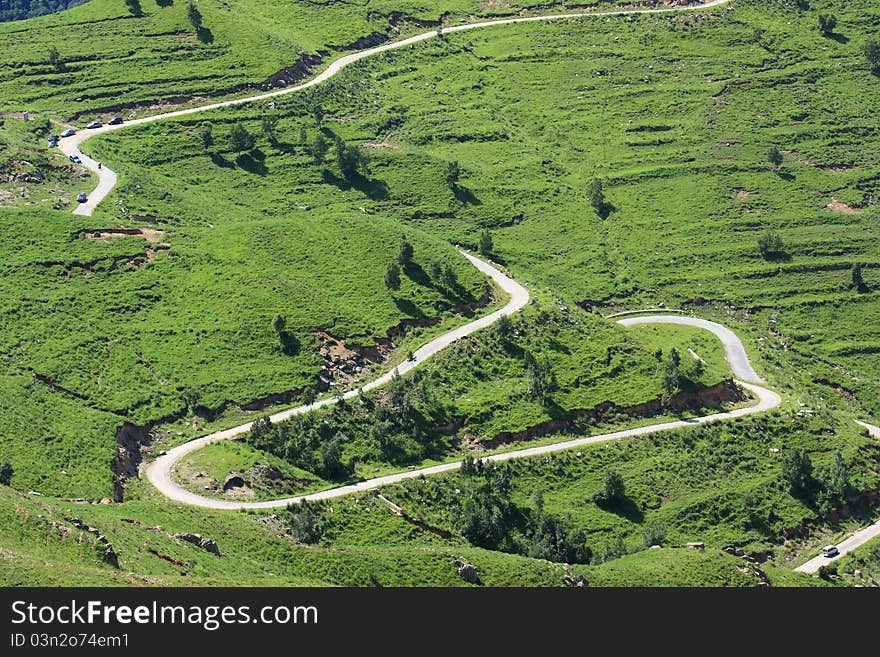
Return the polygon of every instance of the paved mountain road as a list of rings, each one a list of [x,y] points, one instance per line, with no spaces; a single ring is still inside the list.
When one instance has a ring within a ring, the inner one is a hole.
[[[323,71],[313,78],[302,84],[270,92],[135,119],[119,125],[105,125],[100,128],[79,130],[74,136],[60,139],[59,148],[67,155],[79,154],[84,166],[98,175],[99,183],[89,196],[87,202],[79,205],[73,210],[74,214],[91,216],[93,211],[115,186],[118,175],[104,165],[100,170],[95,160],[83,155],[80,149],[82,142],[94,136],[134,126],[197,113],[269,99],[294,93],[322,83],[331,78],[348,65],[375,54],[408,46],[438,36],[438,30],[433,30],[398,41],[388,43],[344,56],[334,61]],[[645,10],[627,10],[600,12],[584,12],[503,19],[464,24],[442,28],[443,34],[502,25],[590,17],[605,17],[635,14],[654,14],[701,10],[727,4],[731,0],[713,0],[705,4]]]

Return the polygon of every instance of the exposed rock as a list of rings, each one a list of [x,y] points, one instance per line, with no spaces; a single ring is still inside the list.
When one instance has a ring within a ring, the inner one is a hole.
[[[480,583],[479,572],[477,568],[462,558],[457,558],[454,562],[458,569],[459,576],[466,582],[470,584],[476,584]]]
[[[585,588],[589,587],[589,580],[582,574],[568,570],[563,578],[564,586],[576,588]]]
[[[219,557],[222,556],[215,541],[211,539],[200,536],[202,535],[185,532],[176,534],[173,536],[177,539],[185,541],[214,554]]]
[[[138,477],[138,469],[143,457],[142,450],[151,443],[152,438],[146,427],[139,426],[126,422],[118,428],[116,435],[116,453],[111,463],[111,469],[113,473],[114,498],[115,502],[122,502],[124,498],[125,483],[129,478]]]
[[[234,489],[243,488],[246,484],[246,482],[242,475],[238,473],[233,473],[227,476],[223,484],[223,488],[224,492]]]

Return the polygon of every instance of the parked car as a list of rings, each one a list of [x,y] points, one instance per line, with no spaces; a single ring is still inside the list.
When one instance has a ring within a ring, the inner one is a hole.
[[[51,148],[55,147],[58,145],[58,141],[59,139],[58,135],[50,135],[48,139],[48,147]]]
[[[123,119],[118,116],[116,116],[111,119],[108,122],[109,125],[118,125],[123,123]]]
[[[64,138],[72,136],[76,134],[76,130],[71,128],[69,128],[62,132],[60,136]]]
[[[81,164],[81,159],[76,155],[70,155],[69,157],[70,161],[76,164]]]
[[[838,555],[839,551],[836,545],[830,545],[822,548],[822,555],[827,558],[830,558]]]
[[[85,192],[80,192],[77,196],[77,200],[79,203],[83,203],[87,201],[87,196]]]
[[[99,121],[94,121],[87,124],[86,128],[89,129],[96,129],[102,127],[103,124]]]

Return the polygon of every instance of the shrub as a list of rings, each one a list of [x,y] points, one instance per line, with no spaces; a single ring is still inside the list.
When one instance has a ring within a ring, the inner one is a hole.
[[[758,240],[758,253],[763,259],[768,259],[783,252],[783,243],[781,237],[776,233],[772,231],[766,231]]]

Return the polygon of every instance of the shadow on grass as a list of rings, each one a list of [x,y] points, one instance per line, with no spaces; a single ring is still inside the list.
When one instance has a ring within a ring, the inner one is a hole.
[[[763,259],[769,262],[789,262],[792,260],[792,256],[785,252],[774,252],[766,255]]]
[[[631,499],[627,497],[623,500],[597,505],[605,511],[626,519],[634,523],[641,523],[644,519],[644,514],[637,504]]]
[[[395,296],[394,299],[395,304],[400,311],[412,318],[422,318],[426,315],[410,300],[401,298]]]
[[[481,201],[476,197],[470,189],[456,185],[451,189],[457,200],[466,205],[481,205]]]
[[[285,331],[278,335],[280,340],[282,352],[286,355],[291,356],[297,355],[300,351],[301,347],[301,343],[297,337]]]
[[[841,44],[845,44],[849,42],[849,38],[841,34],[832,33],[827,36],[836,42]]]
[[[333,173],[326,169],[321,173],[324,181],[335,186],[342,191],[357,190],[372,200],[383,200],[387,199],[389,193],[387,184],[382,180],[369,179],[360,174],[355,174],[350,180],[342,177],[337,176]]]
[[[244,170],[257,175],[264,176],[268,175],[268,170],[263,161],[265,157],[261,152],[257,151],[250,152],[239,155],[236,159],[236,164]]]
[[[777,171],[777,176],[781,179],[790,182],[795,180],[795,176],[788,172],[781,171]]]
[[[212,153],[210,156],[213,163],[217,166],[223,168],[235,168],[235,164],[224,158],[222,154],[216,153]]]
[[[214,39],[213,33],[209,28],[203,27],[199,27],[197,30],[197,37],[200,42],[207,44],[213,43]]]

